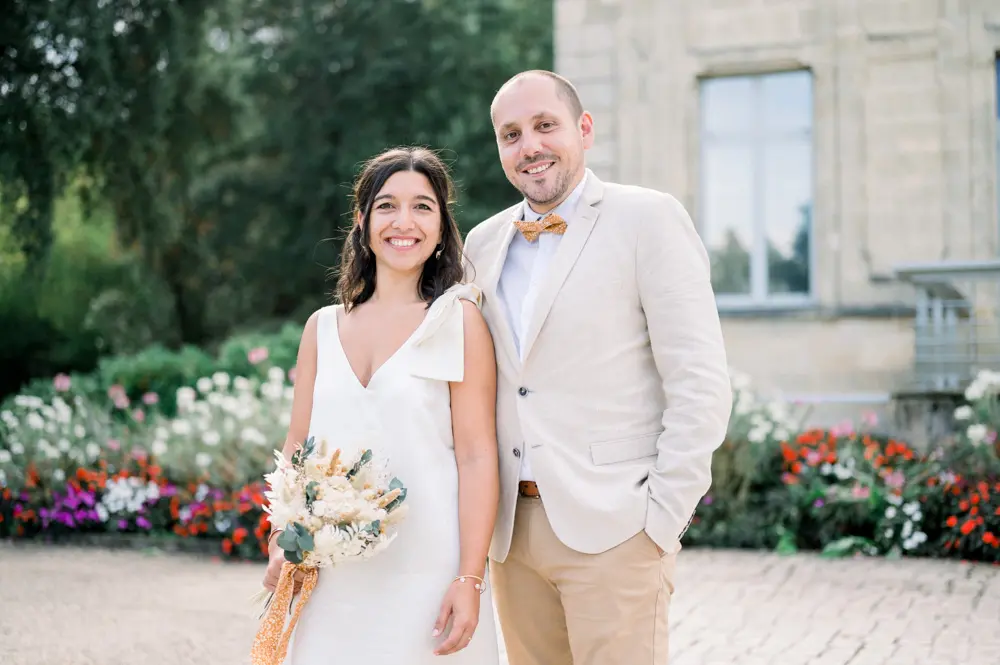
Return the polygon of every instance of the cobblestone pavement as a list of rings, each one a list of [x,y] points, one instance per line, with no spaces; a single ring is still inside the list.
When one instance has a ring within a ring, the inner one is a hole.
[[[681,555],[671,617],[671,665],[992,665],[1000,662],[1000,568],[934,561],[824,560],[811,556],[782,557],[760,553],[688,550]],[[245,663],[256,624],[247,601],[258,588],[263,568],[257,564],[224,564],[200,558],[133,552],[0,545],[0,662],[4,665],[241,665]]]

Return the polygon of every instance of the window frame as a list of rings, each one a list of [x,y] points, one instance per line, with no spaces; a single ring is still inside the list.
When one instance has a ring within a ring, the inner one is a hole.
[[[754,169],[752,183],[754,203],[753,220],[753,242],[750,248],[750,292],[745,294],[715,292],[719,311],[760,311],[810,308],[816,305],[817,258],[816,253],[817,142],[816,119],[816,84],[814,72],[807,68],[799,68],[704,76],[697,79],[697,112],[698,202],[699,210],[704,213],[706,201],[706,151],[714,141],[720,145],[750,145]],[[777,132],[765,129],[760,120],[764,112],[765,100],[762,88],[767,77],[801,72],[808,76],[811,114],[806,136],[810,155],[809,196],[808,291],[799,293],[769,293],[768,239],[766,218],[763,211],[766,176],[763,172],[765,148],[775,136],[802,136],[801,130]],[[724,79],[749,79],[753,92],[753,101],[751,131],[742,135],[730,134],[712,137],[705,129],[705,86],[710,82]],[[698,229],[705,241],[710,228],[703,218],[699,220]]]

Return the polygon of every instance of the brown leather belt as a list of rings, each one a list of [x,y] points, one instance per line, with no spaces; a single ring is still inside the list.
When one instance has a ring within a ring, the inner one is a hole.
[[[520,496],[534,498],[541,497],[536,483],[532,481],[519,481],[519,492]]]

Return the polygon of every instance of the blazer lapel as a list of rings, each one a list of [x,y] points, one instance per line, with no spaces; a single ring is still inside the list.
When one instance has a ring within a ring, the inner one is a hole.
[[[485,266],[486,270],[483,280],[479,283],[484,292],[486,305],[490,310],[494,331],[499,339],[500,345],[515,368],[521,366],[507,314],[505,305],[500,298],[498,293],[499,281],[505,263],[509,248],[517,229],[513,222],[520,217],[521,205],[517,204],[505,218],[507,222],[497,236],[499,245],[495,248],[494,259]]]
[[[522,357],[526,360],[558,293],[580,255],[596,223],[600,212],[596,205],[602,200],[604,187],[600,180],[592,173],[588,171],[588,181],[575,215],[567,225],[567,229],[556,250],[538,292],[523,341],[523,352]]]

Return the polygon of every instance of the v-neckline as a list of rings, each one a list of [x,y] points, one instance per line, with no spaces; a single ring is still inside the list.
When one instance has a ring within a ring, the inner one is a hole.
[[[340,312],[346,314],[342,305],[337,305],[334,311],[334,335],[341,356],[355,384],[364,391],[369,391],[377,375],[407,347],[427,322],[429,312],[425,314],[420,323],[410,334],[381,364],[374,368],[367,382],[363,383],[353,366],[342,340],[340,332]]]

